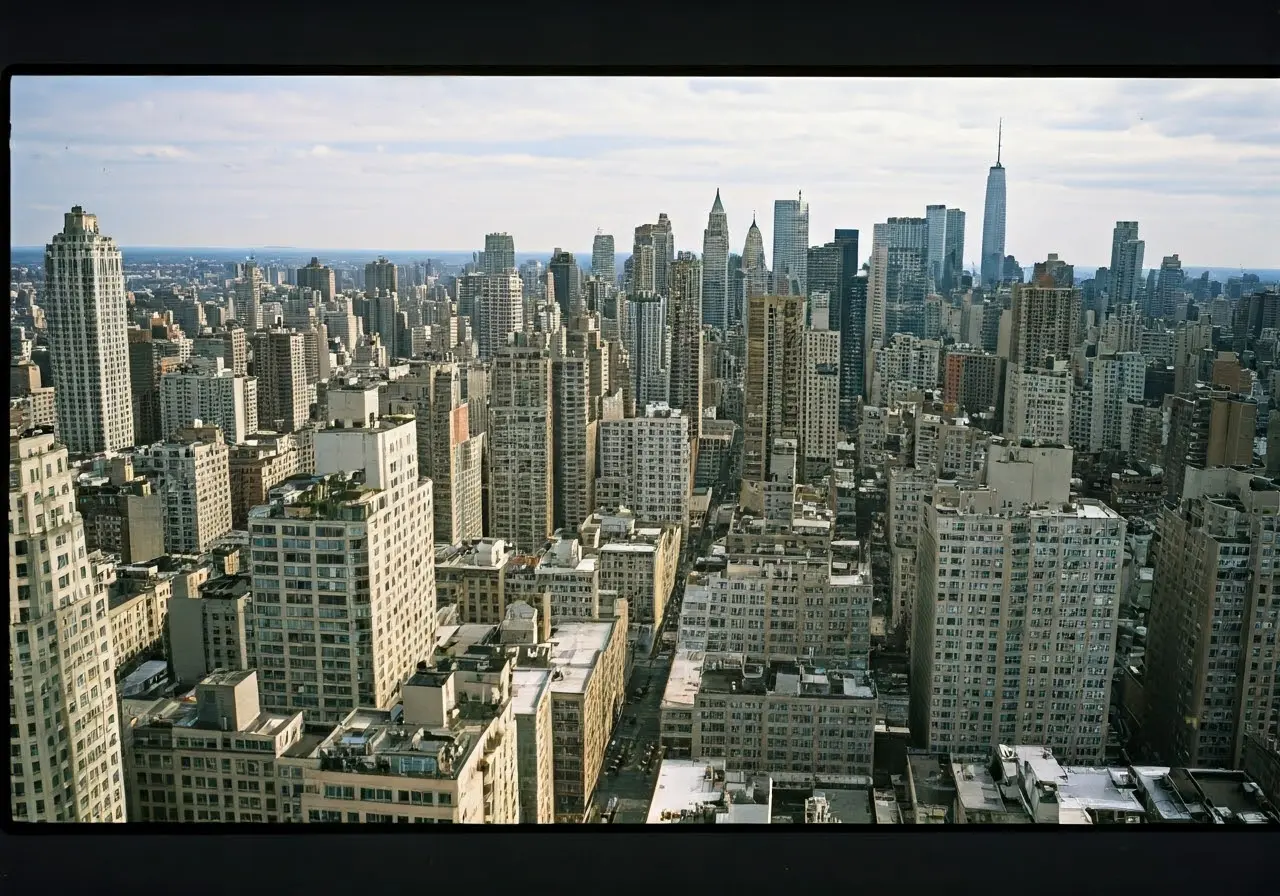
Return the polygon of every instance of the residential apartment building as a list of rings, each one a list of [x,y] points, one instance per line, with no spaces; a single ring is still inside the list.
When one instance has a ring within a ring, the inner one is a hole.
[[[764,486],[771,468],[771,454],[777,439],[799,439],[803,421],[803,332],[805,313],[804,296],[753,296],[748,299],[746,337],[744,456],[740,503],[743,508],[759,514],[764,512]]]
[[[835,448],[839,435],[839,381],[840,335],[837,330],[806,328],[803,333],[802,421],[800,435],[800,481],[812,482],[828,474],[834,464]]]
[[[252,575],[240,573],[210,577],[207,568],[204,575],[187,581],[184,587],[176,588],[169,602],[168,623],[169,651],[175,679],[180,683],[189,684],[199,681],[215,670],[231,671],[248,669],[253,647],[250,641],[253,632],[251,623]]]
[[[488,447],[489,490],[489,535],[501,539],[527,553],[540,551],[553,531],[553,493],[554,447],[552,421],[552,383],[550,357],[544,349],[529,345],[513,345],[498,353],[490,368]]]
[[[554,772],[554,741],[551,686],[552,670],[548,668],[516,668],[512,682],[512,709],[516,728],[517,766],[521,824],[551,824],[555,823]]]
[[[75,484],[76,506],[82,516],[88,552],[99,550],[119,557],[121,562],[127,564],[153,559],[164,554],[164,508],[162,499],[145,476],[135,476],[132,457],[122,455],[111,459],[108,476],[80,475]]]
[[[229,449],[218,426],[192,426],[177,429],[170,440],[138,448],[133,457],[135,468],[155,479],[164,506],[164,542],[168,553],[198,554],[208,550],[214,542],[232,529],[229,459]]]
[[[664,618],[668,601],[674,589],[680,557],[681,531],[679,525],[667,524],[655,527],[644,526],[632,529],[628,537],[612,539],[600,546],[596,554],[600,590],[614,592],[627,600],[633,619],[641,623],[657,623]]]
[[[228,459],[231,488],[232,521],[234,528],[242,530],[247,527],[249,512],[253,507],[268,503],[270,491],[293,475],[315,470],[314,432],[313,428],[305,428],[294,433],[283,434],[269,433],[256,433],[239,444],[231,446]]]
[[[1004,435],[1015,441],[1026,439],[1051,441],[1066,445],[1071,443],[1072,376],[1065,361],[1057,361],[1052,369],[1009,366],[1004,417]]]
[[[258,431],[257,384],[255,378],[236,375],[221,367],[221,361],[214,360],[211,367],[187,366],[161,376],[159,382],[161,438],[168,439],[179,429],[203,422],[220,427],[227,442],[233,444],[244,441]]]
[[[600,426],[599,475],[596,484],[596,507],[610,509],[625,506],[634,512],[638,518],[655,523],[675,523],[687,528],[688,498],[691,487],[690,466],[689,418],[681,411],[660,403],[646,405],[644,416],[602,421]]]

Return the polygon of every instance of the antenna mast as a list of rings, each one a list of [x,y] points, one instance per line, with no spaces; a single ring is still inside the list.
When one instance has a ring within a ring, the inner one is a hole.
[[[998,129],[998,140],[997,163],[997,167],[1000,167],[1001,163],[1002,137],[1002,116],[999,120]]]

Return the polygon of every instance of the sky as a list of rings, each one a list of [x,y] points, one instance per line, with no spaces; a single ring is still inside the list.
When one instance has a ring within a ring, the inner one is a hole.
[[[635,226],[669,214],[678,248],[698,251],[716,189],[720,190],[736,252],[755,213],[772,262],[772,202],[802,194],[810,202],[810,244],[828,242],[837,226],[859,228],[866,257],[873,224],[894,216],[923,216],[926,204],[940,203],[966,211],[965,263],[979,258],[985,179],[995,159],[997,123],[1003,117],[1003,162],[1008,175],[1008,251],[1027,266],[1053,252],[1079,266],[1107,265],[1115,220],[1139,220],[1148,268],[1171,253],[1201,265],[1280,268],[1280,86],[1270,80],[930,79],[475,77],[23,77],[11,79],[11,243],[42,246],[62,225],[62,214],[78,203],[122,246],[295,247],[307,249],[480,250],[486,232],[509,231],[519,252],[589,251],[597,228],[614,235],[618,252],[629,251]]]

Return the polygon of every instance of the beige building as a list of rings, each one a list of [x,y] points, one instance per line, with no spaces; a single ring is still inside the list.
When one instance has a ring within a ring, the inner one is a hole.
[[[437,546],[435,570],[438,605],[456,605],[459,619],[462,623],[496,625],[504,620],[507,610],[505,582],[508,569],[514,564],[519,565],[520,559],[502,539],[482,538],[468,545]]]
[[[1081,290],[1077,288],[1054,288],[1050,278],[1047,284],[1042,281],[1034,285],[1015,284],[1012,293],[1012,307],[1010,341],[1010,367],[1050,368],[1054,361],[1065,361],[1082,340]]]
[[[728,768],[755,774],[788,775],[870,775],[878,703],[874,685],[864,671],[834,668],[820,668],[794,662],[744,663],[702,657],[691,704],[689,698],[692,668],[684,668],[682,677],[669,680],[663,703],[663,731],[679,732],[678,725],[689,724],[690,756],[723,760]],[[668,713],[688,713],[687,721],[668,720]],[[691,666],[699,663],[690,654]]]
[[[296,760],[303,774],[302,819],[310,823],[515,824],[520,818],[516,727],[511,703],[513,670],[509,657],[499,648],[482,647],[414,673],[402,686],[403,702],[388,710],[358,709],[350,713],[320,744]]]
[[[1073,381],[1066,361],[1057,361],[1053,370],[1010,365],[1007,372],[1006,400],[1004,416],[1004,434],[1012,440],[1039,439],[1066,445],[1071,443],[1070,431]]]
[[[154,476],[163,499],[165,519],[165,548],[171,554],[199,554],[209,549],[214,541],[232,529],[229,465],[229,450],[217,426],[193,426],[178,429],[170,440],[139,448],[134,455],[134,464],[139,471]]]
[[[164,554],[164,516],[162,499],[145,476],[135,476],[131,457],[125,455],[111,458],[108,476],[82,474],[78,477],[75,488],[77,508],[83,516],[87,550],[101,550],[118,556],[123,563],[146,562]]]
[[[256,671],[218,671],[201,680],[192,696],[159,701],[127,723],[131,725],[131,747],[127,760],[130,821],[239,822],[279,822],[297,819],[297,799],[289,785],[278,780],[285,775],[284,754],[306,743],[302,713],[280,714],[261,711]]]
[[[303,429],[291,434],[256,433],[242,443],[230,447],[229,462],[233,526],[238,529],[246,528],[250,509],[268,502],[270,490],[294,474],[309,472],[315,468],[314,433],[311,429]]]
[[[116,569],[115,587],[111,589],[108,614],[112,637],[112,646],[117,670],[128,670],[139,658],[154,658],[163,651],[167,619],[173,589],[170,577],[160,575],[154,566],[129,567],[121,566]]]
[[[910,638],[910,627],[914,614],[916,587],[916,549],[920,522],[926,497],[931,494],[937,479],[932,471],[921,471],[911,467],[891,467],[888,471],[887,516],[887,539],[891,557],[891,627]]]
[[[553,529],[575,529],[588,517],[595,507],[598,429],[592,398],[592,367],[590,359],[585,356],[555,357],[551,362],[552,381],[553,477]]]
[[[556,536],[534,564],[522,559],[510,565],[505,580],[506,601],[523,600],[536,607],[542,605],[542,595],[549,595],[549,613],[552,624],[601,619],[600,580],[597,557],[585,556],[577,539]]]
[[[552,669],[520,668],[515,670],[512,685],[513,714],[516,726],[517,761],[520,797],[520,823],[525,824],[551,824],[555,822],[554,776],[554,740],[552,714],[551,681]]]
[[[645,521],[675,523],[687,528],[689,495],[691,488],[690,418],[681,411],[662,403],[649,403],[642,416],[603,421],[600,427],[600,474],[596,483],[596,500],[598,508],[611,509],[625,506]]]
[[[192,581],[189,587],[176,588],[169,603],[168,624],[170,655],[175,677],[180,683],[193,683],[215,670],[237,671],[249,668],[249,623],[252,577],[247,574],[223,575],[210,578],[207,567],[199,580]]]
[[[309,416],[311,403],[316,399],[314,385],[309,388],[306,358],[306,339],[302,333],[280,329],[269,330],[252,334],[253,370],[257,382],[259,427],[276,432],[293,432],[305,426]]]
[[[824,328],[804,329],[803,336],[802,424],[800,435],[800,481],[812,482],[826,475],[834,465],[838,437],[840,332]]]
[[[169,439],[178,429],[191,426],[197,421],[207,421],[220,427],[224,438],[230,444],[242,442],[258,430],[257,383],[254,378],[237,375],[223,367],[221,359],[200,359],[205,362],[185,366],[159,377],[159,397],[161,438]]]
[[[53,434],[32,433],[10,439],[9,540],[10,790],[10,817],[19,822],[57,821],[104,822],[125,820],[125,801],[120,752],[117,696],[107,594],[95,591],[94,571],[85,555],[83,525],[73,497],[74,476],[66,447],[55,442]],[[62,748],[55,751],[48,746],[61,742]]]
[[[678,525],[667,524],[660,526],[633,528],[626,539],[615,538],[602,545],[596,554],[600,589],[614,592],[626,599],[636,622],[655,623],[664,619],[668,599],[674,588],[680,557],[681,530]]]

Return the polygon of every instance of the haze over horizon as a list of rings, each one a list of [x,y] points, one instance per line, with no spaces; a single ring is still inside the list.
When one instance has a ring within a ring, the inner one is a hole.
[[[943,203],[967,212],[965,267],[978,259],[986,171],[995,160],[996,122],[1004,116],[1003,162],[1009,173],[1008,251],[1026,266],[1054,251],[1071,263],[1107,264],[1114,221],[1139,220],[1150,267],[1172,254],[1225,267],[1280,268],[1271,207],[1280,193],[1280,98],[1266,81],[1230,80],[523,78],[281,78],[17,77],[12,80],[11,243],[41,247],[73,204],[95,213],[119,245],[153,248],[277,247],[281,250],[469,252],[480,248],[486,232],[509,231],[520,254],[588,245],[597,228],[614,235],[619,251],[629,249],[633,228],[665,211],[673,222],[677,249],[698,250],[715,190],[720,188],[736,252],[754,214],[770,246],[774,200],[802,194],[811,203],[810,244],[823,244],[837,226],[858,228],[869,245],[872,224],[894,216],[921,216],[927,203]]]

